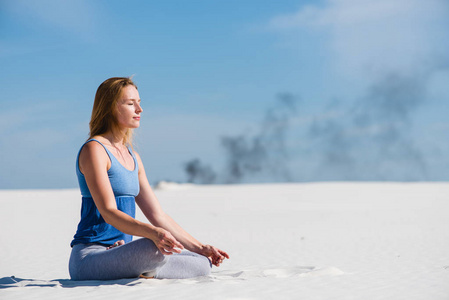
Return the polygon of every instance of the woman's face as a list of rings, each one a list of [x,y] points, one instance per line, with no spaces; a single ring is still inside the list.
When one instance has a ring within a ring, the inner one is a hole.
[[[140,99],[139,94],[136,88],[132,85],[128,85],[122,89],[122,95],[121,99],[117,102],[117,117],[118,125],[123,128],[138,128],[140,124],[140,113],[143,111],[140,105]]]

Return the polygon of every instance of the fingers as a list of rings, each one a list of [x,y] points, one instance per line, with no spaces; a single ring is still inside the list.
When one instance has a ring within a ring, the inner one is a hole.
[[[165,240],[165,246],[169,249],[173,249],[177,251],[181,252],[182,249],[184,249],[184,246],[174,238],[172,236],[172,238]]]
[[[165,247],[164,248],[172,252],[180,253],[183,248],[184,250],[184,246],[179,242],[170,234],[170,235],[165,237],[163,243]]]
[[[229,259],[229,256],[226,252],[219,249],[218,250],[222,256],[223,256],[228,259]]]
[[[228,258],[229,260],[229,255],[224,251],[212,246],[210,246],[210,250],[212,251],[212,255],[210,257],[212,264],[218,267],[222,263],[225,258]]]
[[[222,262],[224,258],[220,253],[215,247],[211,246],[210,249],[212,252],[211,258],[212,262],[212,264],[218,267]]]
[[[176,242],[174,246],[177,248],[184,249],[184,247],[181,243],[176,240],[174,241]]]
[[[155,241],[156,245],[161,252],[162,253],[166,255],[169,255],[173,253],[181,253],[181,250],[185,247],[173,237],[168,231],[163,230],[159,233],[157,241]]]
[[[169,252],[180,253],[181,253],[182,249],[184,248],[181,244],[177,243],[167,243],[163,245],[164,250],[165,250]]]
[[[106,250],[108,250],[118,246],[124,245],[125,243],[125,241],[123,240],[119,240],[121,241],[117,241],[112,245],[106,248]]]
[[[218,267],[219,266],[220,266],[223,261],[224,257],[216,257],[213,262],[214,265]]]
[[[181,253],[181,250],[177,248],[171,246],[165,245],[161,245],[157,248],[165,255],[170,255],[174,253]]]
[[[159,250],[162,254],[167,255],[172,255],[173,253],[166,250],[162,247],[158,247]]]

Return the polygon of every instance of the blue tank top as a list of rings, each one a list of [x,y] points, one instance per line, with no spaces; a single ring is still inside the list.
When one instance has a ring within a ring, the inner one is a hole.
[[[105,146],[95,139],[91,139],[85,142],[78,153],[76,161],[76,172],[82,196],[81,215],[81,219],[78,225],[77,231],[71,243],[72,247],[77,244],[95,243],[108,246],[119,240],[124,240],[126,244],[132,240],[132,236],[121,232],[110,224],[106,223],[100,214],[94,202],[88,187],[84,176],[79,169],[79,156],[82,149],[86,143],[93,141],[97,142],[102,145],[108,155],[111,162],[111,167],[107,172],[116,201],[118,209],[123,212],[134,218],[135,216],[135,197],[139,192],[138,165],[135,156],[129,146],[128,149],[134,160],[134,170],[131,171],[125,168]]]

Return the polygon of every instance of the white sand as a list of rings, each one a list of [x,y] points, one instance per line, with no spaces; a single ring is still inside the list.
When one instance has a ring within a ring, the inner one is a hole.
[[[248,299],[449,299],[449,183],[400,184],[396,183],[319,183],[313,184],[241,185],[227,186],[195,186],[158,190],[157,194],[165,210],[186,229],[201,241],[213,244],[226,250],[232,257],[219,268],[214,268],[211,276],[185,280],[132,280],[81,282],[70,282],[67,265],[70,249],[69,244],[79,221],[80,199],[78,190],[0,191],[0,299],[79,299],[87,296],[96,299]],[[138,218],[144,220],[139,212]]]

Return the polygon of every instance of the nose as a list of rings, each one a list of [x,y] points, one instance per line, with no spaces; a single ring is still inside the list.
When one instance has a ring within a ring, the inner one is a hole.
[[[136,108],[136,113],[140,113],[144,111],[143,110],[140,104],[141,103],[136,103],[137,107]]]

